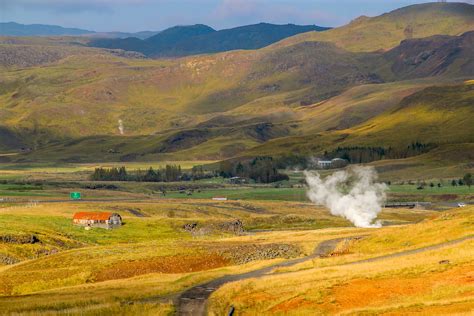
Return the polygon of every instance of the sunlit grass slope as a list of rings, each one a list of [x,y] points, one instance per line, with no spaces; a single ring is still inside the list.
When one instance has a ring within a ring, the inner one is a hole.
[[[453,210],[417,224],[403,227],[387,227],[376,231],[359,241],[341,244],[339,255],[328,259],[317,259],[296,269],[278,271],[291,273],[270,275],[262,279],[237,282],[226,285],[211,297],[211,315],[221,315],[231,304],[241,313],[251,315],[305,315],[342,313],[351,315],[370,314],[405,314],[414,313],[437,314],[460,314],[469,313],[474,305],[472,282],[473,239],[456,244],[450,244],[420,252],[414,252],[353,265],[343,264],[366,258],[401,252],[444,243],[471,235],[474,223],[471,209]]]
[[[390,108],[371,119],[347,129],[328,131],[317,134],[307,135],[296,137],[290,137],[273,140],[251,150],[250,153],[269,153],[274,152],[283,154],[285,150],[290,149],[294,152],[321,152],[337,147],[363,146],[404,148],[414,142],[430,143],[442,146],[450,144],[468,144],[474,142],[474,113],[471,105],[474,100],[474,85],[466,83],[452,85],[432,87],[424,89],[405,98],[396,106]],[[469,153],[468,145],[465,150]]]
[[[264,201],[238,201],[214,202],[209,200],[174,200],[170,199],[152,203],[111,202],[95,203],[63,203],[28,205],[13,205],[0,208],[0,236],[24,236],[35,235],[38,240],[35,244],[0,241],[1,260],[8,256],[19,261],[14,265],[0,265],[0,308],[4,314],[15,313],[41,315],[60,313],[87,315],[98,315],[106,313],[125,313],[129,315],[158,315],[172,311],[172,299],[181,291],[191,286],[228,274],[236,274],[256,269],[276,262],[282,258],[259,261],[252,260],[244,264],[234,262],[224,254],[238,254],[254,247],[270,247],[274,245],[287,245],[301,249],[301,255],[309,255],[318,243],[327,239],[353,235],[354,230],[347,221],[330,215],[327,211],[307,203]],[[88,231],[72,225],[71,218],[74,212],[86,210],[119,212],[123,217],[125,225],[115,230],[92,229]],[[283,229],[283,231],[261,233],[238,236],[223,232],[211,232],[193,235],[181,229],[184,223],[197,223],[202,227],[216,227],[220,223],[229,221],[239,217],[247,227]],[[381,218],[392,221],[407,222],[418,221],[434,214],[430,211],[401,210],[383,210]],[[134,217],[129,209],[140,212],[148,217]],[[294,228],[305,228],[322,229],[298,231]],[[358,230],[365,234],[372,230]]]
[[[321,41],[332,42],[346,49],[359,52],[366,51],[386,50],[395,47],[403,40],[409,38],[421,38],[439,34],[458,35],[474,29],[474,6],[464,3],[429,3],[405,7],[377,17],[361,17],[344,26],[320,33],[310,32],[294,36],[281,41],[271,46],[285,46],[308,41]]]
[[[473,72],[472,53],[473,32],[457,37],[448,36],[472,29],[472,5],[447,3],[411,6],[374,18],[361,19],[349,25],[322,33],[317,36],[328,36],[330,40],[301,40],[253,51],[239,51],[169,60],[147,60],[96,49],[82,48],[64,39],[12,39],[12,45],[0,40],[7,50],[20,50],[15,45],[31,46],[22,53],[47,51],[55,56],[50,62],[34,67],[20,64],[7,67],[0,75],[0,149],[2,153],[33,151],[13,157],[1,156],[1,162],[61,161],[66,162],[188,160],[215,160],[254,154],[278,155],[289,152],[317,155],[336,146],[406,146],[414,142],[435,142],[446,144],[471,142],[471,109],[466,104],[471,96],[468,87],[436,87],[423,92],[419,90],[432,85],[444,85],[470,78]],[[387,52],[376,52],[378,43],[390,44],[401,33],[414,38],[436,34],[444,35],[421,40],[413,39]],[[367,45],[374,42],[372,49],[351,49],[350,45]],[[416,92],[416,100],[405,98]],[[56,50],[65,50],[64,54],[55,54]],[[339,40],[349,46],[341,47]]]

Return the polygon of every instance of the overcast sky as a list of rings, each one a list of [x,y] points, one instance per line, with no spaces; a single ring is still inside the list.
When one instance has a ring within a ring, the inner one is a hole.
[[[0,22],[8,22],[12,21],[28,24],[34,23],[59,25],[67,27],[75,27],[98,31],[124,31],[131,32],[147,30],[161,30],[174,25],[186,25],[200,23],[220,29],[261,22],[279,23],[314,24],[324,26],[340,26],[361,15],[374,16],[407,5],[431,1],[391,0],[0,0]]]

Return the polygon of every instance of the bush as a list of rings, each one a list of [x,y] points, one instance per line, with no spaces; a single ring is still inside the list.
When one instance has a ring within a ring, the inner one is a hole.
[[[280,173],[278,170],[276,161],[274,161],[272,157],[257,157],[251,160],[242,162],[240,161],[235,162],[227,161],[220,163],[219,172],[221,176],[226,178],[239,177],[251,179],[258,183],[269,183],[287,180],[289,180],[288,175]]]

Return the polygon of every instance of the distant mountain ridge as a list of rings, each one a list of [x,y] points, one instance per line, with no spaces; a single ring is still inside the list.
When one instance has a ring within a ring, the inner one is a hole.
[[[96,32],[87,30],[75,28],[67,28],[55,25],[32,24],[30,25],[21,24],[14,22],[9,22],[5,23],[0,23],[0,35],[5,36],[50,36],[73,35],[75,36],[80,35],[92,34]]]
[[[144,31],[135,33],[119,32],[96,32],[94,31],[76,28],[67,28],[55,25],[33,24],[27,25],[14,22],[8,22],[4,23],[0,23],[0,36],[84,36],[110,38],[124,38],[132,36],[143,39],[159,33],[155,31]]]
[[[178,26],[167,29],[153,36],[143,40],[137,38],[115,39],[98,39],[90,41],[90,46],[104,48],[131,50],[139,52],[152,57],[177,57],[208,53],[214,53],[240,49],[258,49],[264,47],[288,37],[311,31],[315,31],[319,32],[331,29],[314,25],[301,26],[292,24],[280,25],[265,23],[250,25],[217,31],[208,26],[200,24],[188,26]]]

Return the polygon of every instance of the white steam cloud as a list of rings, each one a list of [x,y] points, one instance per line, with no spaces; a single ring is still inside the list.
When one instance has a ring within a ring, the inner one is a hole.
[[[121,135],[125,134],[124,133],[124,127],[123,122],[120,118],[118,121],[119,126],[118,124],[118,128]]]
[[[377,228],[382,226],[380,221],[375,221],[378,215],[381,211],[386,198],[385,192],[387,188],[385,184],[374,182],[377,178],[377,174],[374,168],[357,166],[343,171],[336,172],[324,179],[316,172],[305,171],[306,180],[309,186],[307,194],[309,198],[313,203],[326,206],[330,210],[331,214],[345,218],[353,223],[356,227],[373,228]]]

